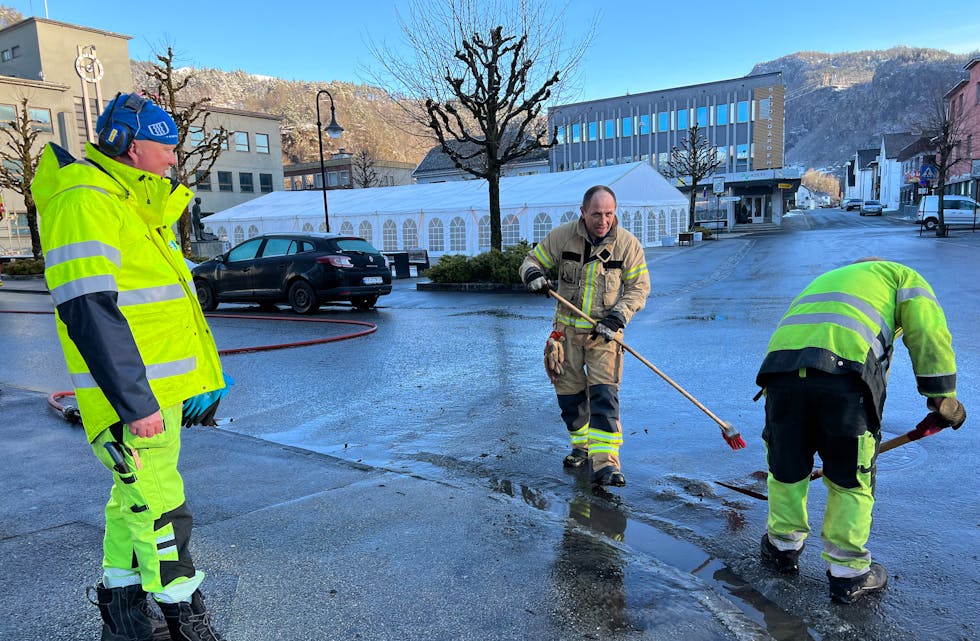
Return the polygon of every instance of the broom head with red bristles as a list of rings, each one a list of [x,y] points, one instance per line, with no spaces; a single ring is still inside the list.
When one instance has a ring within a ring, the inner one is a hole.
[[[731,423],[725,422],[723,426],[721,426],[723,437],[732,450],[739,450],[746,447],[746,443],[740,434]]]

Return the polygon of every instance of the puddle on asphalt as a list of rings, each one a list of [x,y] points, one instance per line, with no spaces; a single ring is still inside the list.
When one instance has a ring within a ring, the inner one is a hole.
[[[540,320],[542,316],[531,316],[517,313],[501,309],[483,309],[456,313],[450,315],[455,317],[474,316],[487,316],[506,319],[529,320]]]
[[[798,617],[785,611],[738,576],[722,561],[713,557],[696,545],[674,537],[653,526],[635,519],[629,519],[620,505],[620,497],[600,489],[586,490],[584,485],[568,503],[568,518],[594,534],[695,576],[719,593],[725,595],[748,618],[762,627],[776,641],[819,641],[822,637]],[[548,500],[544,493],[522,484],[515,484],[508,480],[490,479],[491,490],[522,500],[533,508],[560,514],[559,509],[566,501]],[[607,554],[616,549],[611,545],[595,548],[595,555]],[[582,559],[586,565],[595,560]]]

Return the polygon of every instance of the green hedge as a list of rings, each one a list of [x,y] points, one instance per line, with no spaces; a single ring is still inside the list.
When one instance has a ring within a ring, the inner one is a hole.
[[[494,250],[471,257],[460,255],[444,255],[425,274],[433,283],[452,283],[485,282],[507,284],[520,284],[519,268],[531,246],[523,240],[516,245],[508,247],[503,252]]]
[[[44,270],[44,259],[16,259],[4,264],[2,272],[13,275],[32,275],[43,274]]]

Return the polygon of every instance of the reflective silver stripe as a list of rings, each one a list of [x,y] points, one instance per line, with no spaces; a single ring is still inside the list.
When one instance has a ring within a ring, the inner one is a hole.
[[[182,359],[146,366],[146,375],[149,380],[154,380],[191,373],[196,368],[196,357],[193,356]],[[91,374],[87,372],[72,373],[71,378],[73,385],[76,389],[93,389],[99,387],[98,386]]]
[[[76,185],[65,189],[62,193],[75,189],[89,189],[103,194],[107,196],[112,196],[107,190],[94,186],[90,185]]]
[[[45,267],[49,268],[74,259],[94,257],[105,257],[118,267],[121,263],[121,251],[117,248],[99,241],[92,240],[69,244],[55,248],[45,253]]]
[[[865,559],[870,561],[871,556],[869,551],[859,552],[845,550],[829,541],[829,540],[823,537],[824,548],[824,552],[836,560],[843,561]]]
[[[785,318],[780,322],[779,326],[810,324],[832,323],[852,330],[860,334],[870,346],[877,358],[881,358],[885,351],[884,347],[876,334],[861,322],[845,315],[830,313],[813,313],[809,314],[798,314]]]
[[[185,297],[184,288],[178,284],[169,285],[129,290],[120,291],[118,297],[118,304],[120,307],[124,306],[181,299]]]
[[[884,333],[893,333],[890,323],[874,308],[866,301],[855,296],[850,295],[838,292],[829,292],[808,295],[801,298],[796,301],[795,305],[819,302],[836,302],[846,304],[858,309],[884,330],[890,330]]]
[[[938,305],[938,302],[934,295],[926,289],[921,287],[899,289],[896,295],[896,301],[900,303],[913,298],[922,297],[929,299]]]
[[[55,288],[50,292],[55,305],[59,305],[67,301],[86,294],[101,292],[113,292],[117,291],[117,284],[114,276],[110,275],[99,275],[75,279]]]
[[[177,549],[177,545],[173,545],[165,548],[158,549],[157,555],[161,557],[171,554],[176,553]]]

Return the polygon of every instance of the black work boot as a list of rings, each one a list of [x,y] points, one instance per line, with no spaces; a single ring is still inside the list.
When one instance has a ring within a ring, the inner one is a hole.
[[[563,466],[567,468],[578,468],[588,463],[588,451],[580,448],[573,448],[570,453],[563,460]]]
[[[140,585],[134,585],[110,589],[105,587],[100,581],[95,587],[96,599],[92,599],[90,593],[88,597],[91,602],[99,607],[103,625],[101,637],[102,641],[165,641],[170,639],[168,628],[160,614],[154,610],[147,600],[147,595]]]
[[[591,480],[593,485],[602,486],[612,486],[621,487],[626,485],[626,480],[622,472],[611,465],[609,465],[592,472]]]
[[[798,564],[798,560],[804,548],[796,550],[780,550],[772,543],[767,533],[762,536],[761,547],[761,556],[762,560],[772,566],[781,573],[786,574],[797,574],[799,570]]]
[[[210,616],[206,610],[203,596],[199,590],[194,591],[191,602],[169,603],[157,603],[163,613],[170,631],[170,636],[173,641],[223,641],[223,639],[212,626]]]
[[[868,572],[862,575],[850,578],[834,577],[827,571],[829,581],[830,595],[833,600],[845,604],[852,604],[866,594],[884,589],[887,584],[888,576],[887,571],[880,564],[872,562]]]

